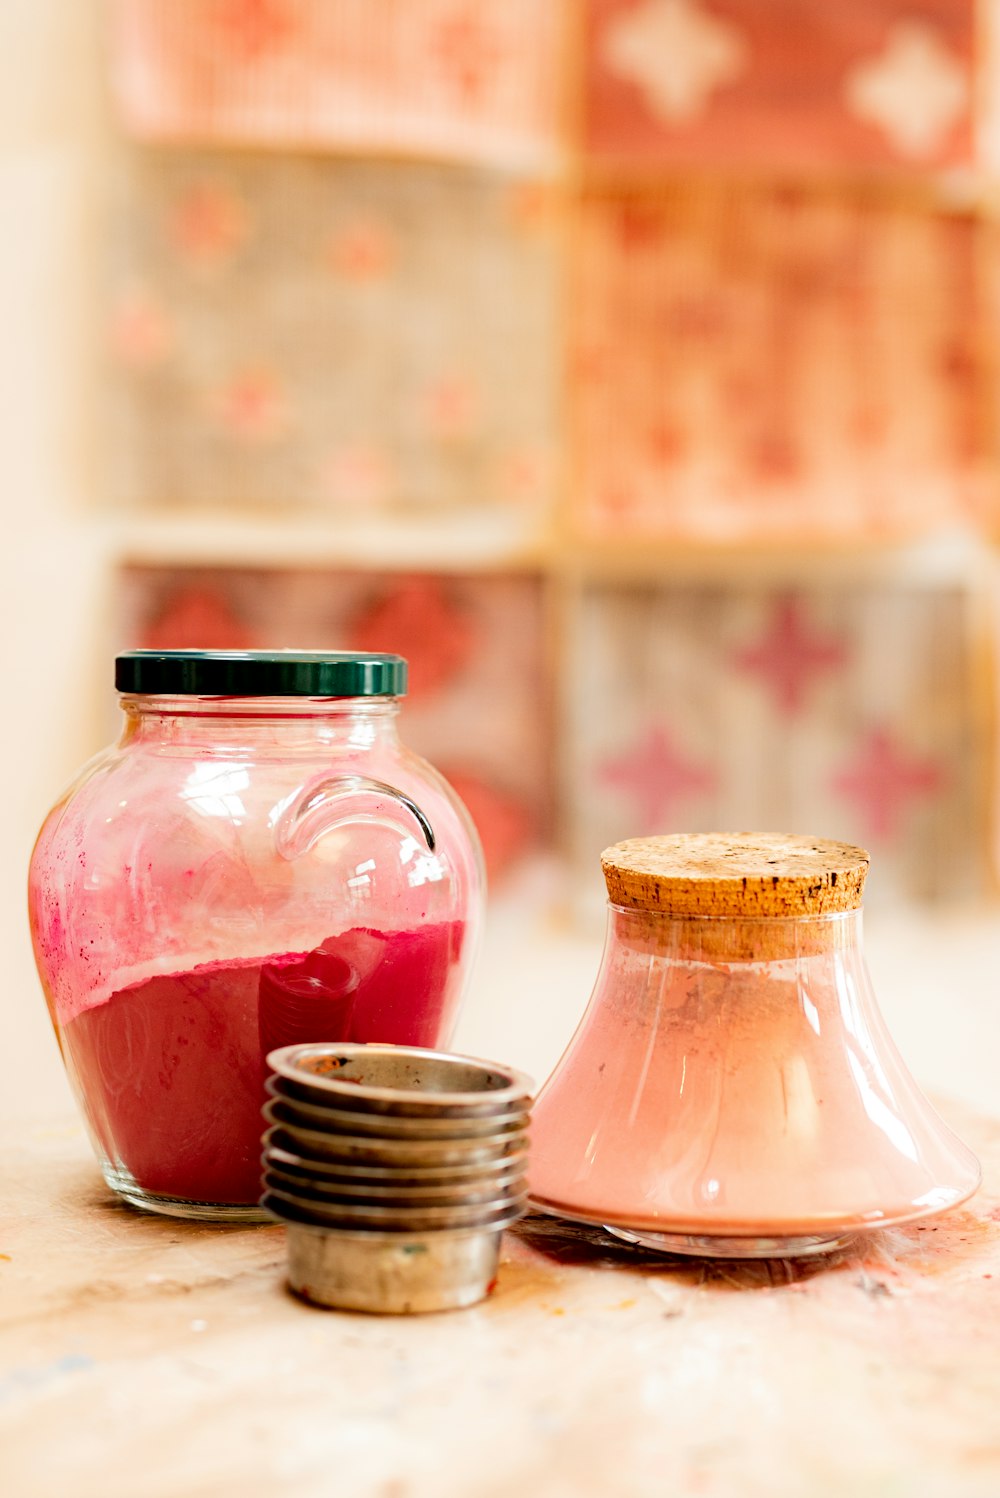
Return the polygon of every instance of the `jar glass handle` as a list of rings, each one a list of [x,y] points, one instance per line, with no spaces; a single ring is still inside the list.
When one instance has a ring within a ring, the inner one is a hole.
[[[387,783],[357,774],[323,775],[308,783],[276,806],[273,821],[275,846],[281,857],[291,861],[307,852],[322,836],[345,825],[360,822],[385,826],[405,836],[413,836],[415,830],[431,852],[435,850],[436,840],[433,828],[427,816],[412,798]],[[372,799],[395,803],[392,812],[372,808]]]

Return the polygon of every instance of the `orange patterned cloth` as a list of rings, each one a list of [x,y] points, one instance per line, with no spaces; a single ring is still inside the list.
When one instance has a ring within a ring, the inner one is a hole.
[[[987,387],[977,339],[983,310],[975,272],[977,226],[968,215],[936,213],[840,190],[691,185],[644,194],[590,192],[581,207],[573,380],[579,528],[596,536],[651,535],[711,542],[781,539],[890,539],[975,520],[987,489],[980,417]]]
[[[832,167],[903,170],[969,166],[973,158],[975,5],[970,0],[838,0],[831,5],[812,0],[586,0],[585,129],[587,151],[602,161],[695,167],[749,166],[814,173]]]

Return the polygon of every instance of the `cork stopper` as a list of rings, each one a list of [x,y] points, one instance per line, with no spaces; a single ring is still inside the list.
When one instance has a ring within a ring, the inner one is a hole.
[[[859,847],[835,841],[781,833],[702,833],[654,836],[627,840],[603,851],[601,863],[612,905],[682,917],[741,917],[755,919],[791,919],[840,913],[859,909],[869,864],[868,854]]]

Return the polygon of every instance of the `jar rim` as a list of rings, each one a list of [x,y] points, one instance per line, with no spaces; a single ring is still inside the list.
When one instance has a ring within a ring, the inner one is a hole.
[[[269,651],[136,649],[117,654],[115,664],[115,687],[122,695],[230,698],[257,698],[304,697],[332,699],[405,696],[407,688],[407,661],[399,655],[365,652],[277,650]]]

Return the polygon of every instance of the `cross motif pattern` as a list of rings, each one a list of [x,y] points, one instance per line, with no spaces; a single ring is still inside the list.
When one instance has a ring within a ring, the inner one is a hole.
[[[915,162],[969,168],[976,161],[977,70],[977,6],[973,0],[845,0],[829,7],[796,0],[768,5],[764,0],[580,0],[584,14],[584,128],[587,148],[598,158],[626,167],[639,163],[733,170],[754,165],[764,174],[817,176],[830,167],[897,166]]]
[[[660,725],[653,724],[630,751],[617,758],[605,761],[598,766],[598,778],[604,784],[624,791],[633,798],[641,831],[647,833],[664,830],[676,807],[687,800],[713,791],[717,783],[716,773],[711,767],[692,760],[676,748],[671,738]]]
[[[171,227],[173,241],[181,256],[191,263],[203,267],[222,266],[243,243],[248,233],[248,215],[244,204],[239,196],[225,185],[203,181],[194,184],[178,198],[173,208]]]
[[[850,111],[880,127],[901,155],[909,157],[929,156],[938,150],[954,125],[963,118],[968,107],[968,91],[964,70],[945,48],[934,30],[921,22],[906,21],[893,26],[885,51],[875,59],[869,58],[852,69],[845,81],[845,100]]]
[[[173,331],[169,315],[158,297],[149,287],[140,284],[127,287],[112,312],[110,338],[113,352],[125,367],[138,372],[150,369],[161,363],[169,353],[173,338]]]
[[[786,598],[778,601],[765,634],[755,643],[736,652],[732,658],[734,667],[742,673],[759,675],[771,690],[778,712],[785,717],[794,717],[803,706],[809,685],[823,674],[838,670],[846,664],[848,652],[843,640],[810,632],[800,600]]]
[[[237,50],[246,60],[256,59],[282,46],[294,36],[296,25],[286,6],[278,0],[220,0],[215,7],[213,18],[218,28],[224,35],[226,45]]]
[[[217,397],[217,419],[230,435],[247,442],[269,442],[282,436],[286,430],[288,413],[284,390],[278,376],[266,368],[251,367],[242,371],[229,382]]]
[[[441,22],[434,33],[434,51],[439,63],[455,89],[468,104],[474,105],[484,94],[505,55],[494,30],[472,9],[457,12]]]
[[[409,694],[411,699],[433,695],[447,688],[462,672],[477,644],[476,622],[449,597],[437,580],[429,577],[412,577],[401,581],[364,611],[351,623],[351,648],[370,651],[401,651],[408,660],[410,668]]]
[[[874,842],[889,842],[897,834],[911,804],[931,797],[944,788],[947,779],[944,768],[939,761],[907,753],[891,732],[883,727],[870,732],[862,741],[854,757],[833,779],[832,788],[837,795],[854,802],[862,816],[867,836]]]
[[[745,68],[747,48],[743,36],[735,27],[703,10],[696,0],[646,0],[614,21],[603,38],[603,58],[609,71],[637,85],[651,113],[666,121],[686,121],[701,115],[716,88],[740,74]]]
[[[182,586],[167,599],[159,614],[152,620],[140,636],[142,647],[152,649],[212,648],[217,649],[252,649],[256,642],[254,634],[233,610],[222,591],[209,586],[192,585],[187,587]]]

